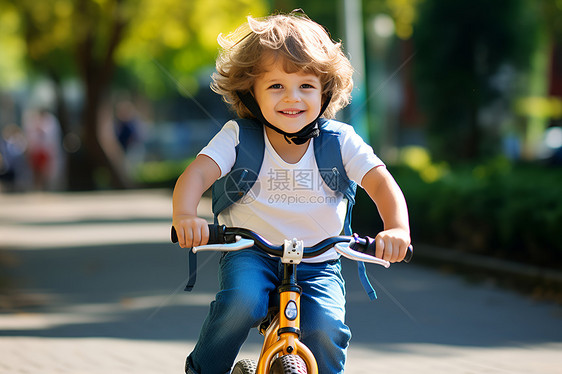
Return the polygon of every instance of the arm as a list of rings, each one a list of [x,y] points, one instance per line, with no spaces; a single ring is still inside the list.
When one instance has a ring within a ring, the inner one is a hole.
[[[197,217],[197,207],[202,195],[220,176],[221,172],[219,167],[210,157],[203,155],[199,155],[186,169],[178,179],[173,192],[173,225],[178,235],[178,240],[181,247],[186,248],[206,244],[208,240],[208,223],[204,219]]]
[[[385,167],[382,166],[373,168],[368,172],[364,176],[361,184],[376,205],[384,224],[384,231],[380,232],[375,239],[376,241],[376,257],[382,258],[391,262],[403,261],[407,248],[411,244],[408,214],[406,202],[402,192],[392,176]]]

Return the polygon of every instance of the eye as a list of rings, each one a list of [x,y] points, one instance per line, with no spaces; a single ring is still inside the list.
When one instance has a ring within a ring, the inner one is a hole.
[[[307,83],[304,84],[303,85],[302,83],[301,88],[306,89],[312,89],[316,88],[312,85]]]
[[[268,87],[271,89],[281,89],[282,87],[282,85],[280,84],[274,84]]]

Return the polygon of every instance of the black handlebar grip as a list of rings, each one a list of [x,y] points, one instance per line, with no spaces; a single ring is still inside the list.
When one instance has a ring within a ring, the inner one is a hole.
[[[227,228],[223,225],[219,225],[209,224],[209,239],[208,244],[224,244],[225,242],[224,234]],[[172,243],[178,243],[178,238],[177,233],[173,225],[171,228],[171,239]]]
[[[225,239],[224,235],[226,230],[226,226],[224,225],[209,224],[208,226],[209,230],[209,237],[208,244],[223,244],[225,243]]]
[[[413,247],[411,244],[407,249],[405,257],[403,261],[407,263],[409,263],[411,260],[413,256]]]
[[[375,257],[376,244],[374,239],[368,236],[363,238],[358,236],[354,234],[355,243],[352,244],[351,248],[356,250],[367,254]],[[413,256],[413,246],[409,245],[406,252],[405,256],[403,260],[404,262],[409,263]]]
[[[177,243],[178,241],[177,233],[174,226],[172,226],[171,229],[171,239],[172,243]]]

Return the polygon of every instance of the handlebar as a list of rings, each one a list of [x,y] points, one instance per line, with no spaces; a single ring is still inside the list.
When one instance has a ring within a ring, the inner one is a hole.
[[[284,253],[284,245],[274,245],[257,233],[245,228],[233,227],[227,227],[223,225],[219,225],[209,224],[209,240],[207,245],[192,248],[193,252],[208,250],[231,251],[254,246],[273,256],[282,257]],[[302,258],[310,258],[318,256],[324,253],[333,247],[342,255],[353,260],[374,263],[387,267],[391,265],[387,261],[374,257],[375,249],[375,240],[369,237],[362,238],[355,234],[352,236],[336,236],[325,239],[311,247],[304,248]],[[403,262],[409,262],[413,256],[413,248],[410,244]],[[171,232],[171,239],[173,243],[178,243],[178,238],[175,228],[172,225]],[[240,238],[247,239],[243,243]]]

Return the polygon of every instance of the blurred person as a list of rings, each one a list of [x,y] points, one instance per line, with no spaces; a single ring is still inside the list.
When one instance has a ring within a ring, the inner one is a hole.
[[[119,142],[124,151],[127,152],[130,147],[137,141],[138,137],[137,120],[134,105],[129,101],[122,101],[116,104],[116,135]]]
[[[39,190],[52,190],[60,187],[62,166],[63,162],[61,129],[58,121],[54,115],[50,113],[47,109],[42,108],[35,111],[27,112],[24,116],[23,128],[27,141],[28,146],[27,148],[28,160],[32,175],[34,189]]]
[[[0,181],[6,191],[13,192],[24,189],[24,183],[27,172],[25,158],[24,154],[26,149],[26,142],[24,134],[16,124],[11,124],[3,127],[0,139]]]
[[[115,114],[116,118],[115,131],[117,139],[128,161],[133,165],[141,161],[144,149],[143,147],[141,123],[138,117],[137,111],[133,103],[127,99],[116,103]]]

